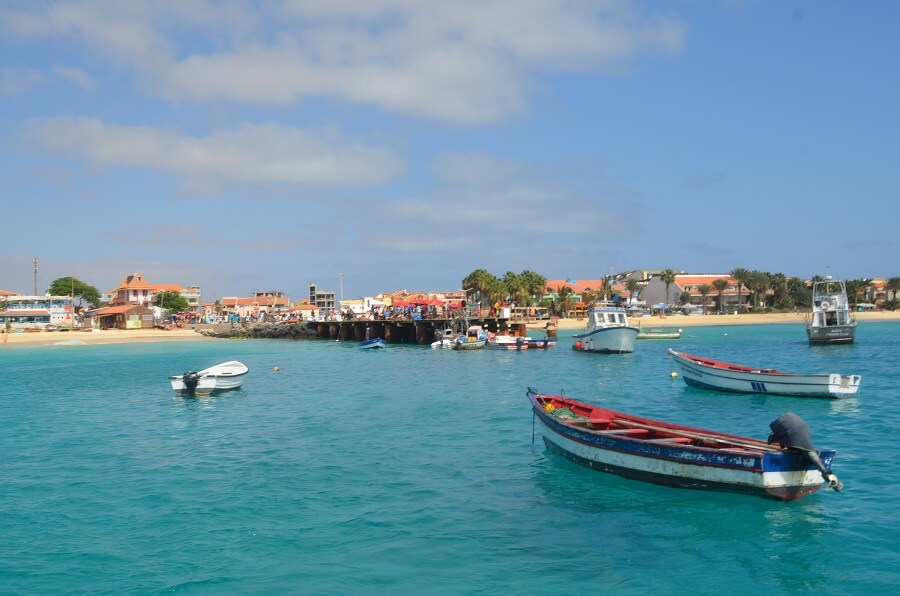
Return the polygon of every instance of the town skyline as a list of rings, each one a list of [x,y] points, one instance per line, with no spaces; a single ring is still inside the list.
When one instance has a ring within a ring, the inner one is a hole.
[[[118,282],[106,288],[102,288],[76,276],[70,276],[81,282],[96,288],[102,297],[119,289],[133,276],[139,276],[151,286],[161,290],[171,290],[173,286],[179,286],[184,290],[195,288],[199,291],[202,303],[212,303],[224,298],[243,298],[270,293],[280,293],[292,302],[300,302],[309,296],[309,285],[315,285],[321,291],[333,293],[336,301],[345,300],[357,300],[369,297],[394,294],[405,291],[411,294],[450,294],[466,289],[460,287],[420,287],[408,284],[397,288],[385,288],[353,295],[342,291],[343,277],[339,277],[339,283],[334,288],[313,282],[307,284],[303,293],[296,295],[289,294],[278,287],[253,289],[243,293],[215,296],[211,296],[198,284],[182,284],[177,282],[152,280],[138,272],[121,276]],[[733,268],[728,271],[718,272],[695,272],[670,268],[643,268],[626,271],[612,271],[605,275],[591,276],[545,276],[548,293],[556,289],[555,285],[562,283],[572,286],[583,285],[587,282],[611,280],[621,284],[626,276],[640,272],[646,273],[646,281],[670,270],[675,276],[692,278],[707,277],[711,283],[716,277],[733,281],[732,273],[745,268]],[[815,279],[824,279],[829,275],[815,275],[808,278],[790,275],[780,271],[745,270],[747,274],[761,273],[771,276],[784,275],[787,280],[794,279],[807,283]],[[870,282],[874,280],[886,281],[899,278],[897,276],[876,276],[872,278],[843,278],[831,275],[835,279]],[[0,284],[0,293],[10,292],[23,295],[44,295],[46,292],[39,291],[33,294],[28,291],[19,291]],[[520,275],[519,273],[507,271],[502,273],[486,272],[500,279],[506,274]],[[485,270],[481,268],[470,270],[469,275]],[[531,273],[544,276],[541,272],[530,270],[522,270]],[[60,278],[48,281],[47,286]]]

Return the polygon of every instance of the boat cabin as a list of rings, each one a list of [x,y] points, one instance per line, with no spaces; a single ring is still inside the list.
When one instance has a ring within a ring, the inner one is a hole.
[[[628,326],[627,312],[624,308],[614,307],[602,307],[600,308],[593,308],[589,309],[588,314],[589,319],[588,324],[593,327]]]

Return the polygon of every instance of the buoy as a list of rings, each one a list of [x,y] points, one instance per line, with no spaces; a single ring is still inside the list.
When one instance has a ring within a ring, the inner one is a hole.
[[[674,371],[673,370],[670,374],[671,379],[672,378],[676,378],[678,375],[678,373]]]
[[[280,370],[281,369],[277,366],[274,366],[272,370],[275,372],[279,372]]]
[[[582,347],[582,343],[580,340],[575,342],[574,347],[576,350],[580,350]]]

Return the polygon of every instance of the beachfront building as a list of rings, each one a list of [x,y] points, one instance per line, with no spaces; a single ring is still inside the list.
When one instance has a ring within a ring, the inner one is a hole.
[[[728,287],[722,292],[722,311],[731,312],[745,308],[738,304],[739,299],[738,282],[727,273],[717,274],[700,274],[680,273],[675,276],[674,282],[670,284],[667,293],[665,284],[659,275],[653,276],[641,292],[641,298],[650,306],[664,304],[672,307],[681,306],[681,295],[686,292],[690,294],[690,299],[687,306],[693,306],[703,310],[703,297],[699,289],[704,284],[710,287],[706,299],[705,312],[716,312],[717,307],[718,293],[713,284],[717,279],[725,279],[728,283]],[[741,303],[745,303],[750,298],[750,292],[746,287],[741,286],[740,295]]]
[[[222,311],[227,316],[235,315],[242,319],[250,318],[257,319],[272,317],[279,317],[287,313],[290,309],[290,302],[283,292],[277,291],[270,291],[266,292],[256,292],[246,297],[223,297],[220,301]]]
[[[0,313],[0,327],[3,331],[36,330],[46,330],[62,327],[71,328],[81,323],[76,319],[73,296],[28,296],[7,292],[0,296],[2,303]]]
[[[91,328],[100,330],[111,329],[149,329],[154,328],[157,318],[155,310],[149,306],[137,304],[123,304],[115,306],[110,306],[92,310],[88,314]]]
[[[316,320],[319,312],[319,308],[311,304],[306,300],[303,301],[296,303],[291,307],[292,319],[296,319],[304,321],[309,321]]]
[[[315,284],[311,283],[309,286],[309,303],[318,308],[318,312],[317,319],[323,320],[329,316],[335,308],[335,295],[334,291],[327,291],[319,290]]]
[[[587,308],[590,304],[602,299],[606,281],[602,279],[551,279],[546,281],[546,292],[543,296],[543,300],[550,300],[552,304],[559,305],[559,308],[563,308],[561,295],[565,292],[570,292],[566,298],[565,313],[568,318],[579,318],[585,316]],[[568,291],[562,289],[568,287]]]
[[[182,296],[188,303],[188,311],[199,313],[201,309],[201,291],[199,286],[190,286],[186,287],[176,284],[152,284],[145,279],[140,272],[126,277],[115,290],[104,292],[103,298],[109,306],[134,305],[141,305],[152,306],[157,294],[166,291],[175,292]],[[156,316],[160,316],[159,311]]]

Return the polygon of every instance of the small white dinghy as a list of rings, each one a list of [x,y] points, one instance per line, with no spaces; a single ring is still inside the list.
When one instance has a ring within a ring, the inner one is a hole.
[[[243,378],[249,370],[247,366],[238,361],[228,361],[199,371],[188,371],[180,375],[174,375],[169,378],[173,390],[182,395],[209,394],[213,392],[225,391],[240,388]]]

